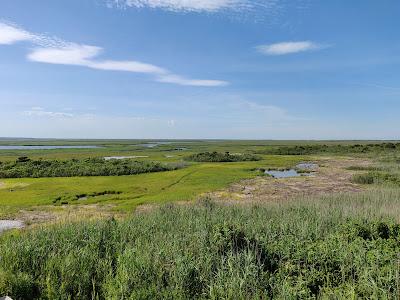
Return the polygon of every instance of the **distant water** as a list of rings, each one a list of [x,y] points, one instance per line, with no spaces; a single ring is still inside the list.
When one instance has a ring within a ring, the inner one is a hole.
[[[85,145],[67,146],[57,146],[37,145],[26,146],[14,145],[0,145],[0,150],[42,150],[61,149],[85,149],[102,148],[98,146],[89,145]]]
[[[309,176],[313,174],[315,174],[315,172],[318,168],[318,164],[312,163],[301,163],[297,165],[296,164],[296,169],[282,170],[283,171],[273,170],[265,171],[265,173],[270,175],[274,178],[286,178],[304,176]],[[305,174],[304,171],[308,171]]]
[[[22,221],[14,220],[0,220],[0,233],[3,231],[11,229],[20,228],[24,227],[24,223]]]
[[[172,144],[172,142],[151,142],[147,143],[137,145],[140,146],[148,148],[153,148],[161,145],[165,145]]]
[[[147,158],[150,156],[112,156],[108,157],[104,157],[105,160],[114,160],[112,159],[119,160],[125,159],[142,158]]]
[[[302,175],[296,171],[297,170],[291,169],[289,170],[279,171],[273,170],[269,171],[265,171],[265,173],[270,175],[274,178],[281,178],[298,177]]]

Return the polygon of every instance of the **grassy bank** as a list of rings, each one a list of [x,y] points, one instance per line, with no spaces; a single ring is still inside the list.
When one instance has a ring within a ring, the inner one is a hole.
[[[342,195],[320,199],[307,198],[285,203],[250,206],[220,206],[205,200],[194,206],[186,207],[169,205],[148,213],[137,214],[124,220],[108,220],[55,225],[18,234],[8,233],[0,238],[0,294],[8,294],[15,298],[68,299],[255,299],[277,298],[282,299],[311,299],[315,297],[341,299],[371,298],[376,299],[396,299],[398,292],[398,250],[400,239],[400,228],[398,224],[400,191],[396,189],[380,189],[357,195]]]

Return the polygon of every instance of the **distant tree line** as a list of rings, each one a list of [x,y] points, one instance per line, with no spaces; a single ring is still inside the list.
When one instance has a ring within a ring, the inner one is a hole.
[[[202,162],[230,162],[251,161],[258,161],[262,159],[258,156],[251,154],[231,154],[228,152],[223,153],[213,151],[215,152],[204,152],[191,155],[185,158],[185,159],[189,161]]]
[[[171,164],[166,164],[158,162],[148,161],[136,161],[131,159],[115,160],[106,160],[102,158],[73,159],[67,160],[32,160],[27,157],[21,157],[13,162],[0,162],[0,178],[24,178],[29,177],[33,178],[48,177],[63,177],[86,176],[110,176],[131,175],[143,173],[168,171],[181,168],[185,165],[181,163]]]
[[[358,153],[362,153],[379,152],[391,150],[400,150],[400,143],[379,143],[375,144],[356,144],[348,145],[344,144],[330,145],[323,144],[313,145],[306,145],[284,146],[271,148],[256,152],[261,154],[284,155],[306,155],[317,154],[330,153],[335,154]]]

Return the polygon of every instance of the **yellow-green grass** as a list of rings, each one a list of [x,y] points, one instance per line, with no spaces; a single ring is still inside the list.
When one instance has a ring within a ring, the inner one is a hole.
[[[121,192],[121,194],[106,195],[88,198],[83,200],[68,201],[68,205],[83,204],[113,204],[116,210],[130,211],[138,205],[148,203],[162,203],[172,201],[189,201],[203,193],[223,188],[242,179],[250,178],[260,175],[254,169],[260,167],[289,167],[306,158],[297,156],[267,156],[262,161],[231,163],[203,163],[193,164],[183,169],[173,171],[126,176],[88,177],[44,178],[0,179],[3,184],[0,188],[0,216],[16,214],[20,209],[27,209],[38,206],[49,205],[57,207],[52,201],[61,196],[72,196],[112,190]]]

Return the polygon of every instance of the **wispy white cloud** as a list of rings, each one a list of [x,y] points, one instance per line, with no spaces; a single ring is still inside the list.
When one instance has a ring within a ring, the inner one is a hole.
[[[189,11],[199,12],[203,11],[208,12],[213,12],[218,11],[224,9],[236,9],[240,7],[248,6],[250,5],[248,0],[109,0],[108,2],[109,6],[130,7],[142,8],[146,7],[153,8],[157,8],[172,11],[176,11],[191,12]],[[267,2],[269,0],[263,0]]]
[[[281,8],[279,4],[280,0],[106,0],[108,7],[120,7],[124,8],[128,7],[139,8],[161,9],[174,12],[200,12],[213,13],[223,11],[249,12],[256,11],[260,12],[261,11],[265,14],[274,13]]]
[[[228,84],[227,81],[203,79],[192,79],[177,75],[161,67],[151,64],[135,61],[126,60],[122,61],[116,60],[99,60],[98,56],[103,52],[103,48],[95,46],[82,44],[71,43],[55,38],[42,35],[33,34],[26,31],[15,26],[0,22],[0,44],[12,44],[19,41],[29,41],[40,47],[32,50],[27,56],[28,60],[35,62],[54,64],[81,66],[99,70],[112,71],[120,71],[155,75],[155,81],[187,86],[212,87],[224,86]]]
[[[175,11],[214,11],[219,10],[224,8],[228,8],[236,6],[244,1],[236,0],[116,0],[110,1],[118,5],[124,5],[128,6],[142,8],[140,7],[160,8]]]
[[[6,45],[10,45],[15,43],[24,41],[28,41],[40,46],[45,47],[66,47],[72,44],[67,42],[66,42],[58,38],[45,35],[37,34],[27,31],[21,28],[17,25],[13,23],[5,21],[0,20],[0,44]]]
[[[10,25],[5,23],[0,23],[0,44],[8,45],[13,44],[20,41],[25,41],[32,40],[33,36],[28,32],[15,26]]]
[[[229,84],[228,82],[219,80],[210,80],[188,79],[177,75],[171,74],[166,74],[158,77],[157,81],[167,83],[172,83],[187,86],[199,86],[208,87],[225,86]]]
[[[168,73],[167,71],[154,65],[133,61],[114,61],[110,60],[104,61],[96,61],[95,59],[103,50],[102,48],[94,46],[74,44],[69,45],[61,48],[36,48],[27,56],[30,61],[46,63],[56,64],[73,65],[84,66],[95,69],[113,71],[122,71],[153,74],[164,74]]]
[[[74,114],[62,112],[60,112],[46,111],[44,108],[40,107],[32,107],[31,109],[23,112],[23,115],[28,116],[41,117],[60,118],[70,118],[74,117]]]
[[[325,45],[320,44],[310,41],[299,41],[295,42],[284,42],[272,44],[265,45],[261,45],[256,47],[259,52],[266,55],[283,55],[296,53],[317,50],[319,50],[328,47]]]
[[[107,61],[95,62],[91,62],[88,66],[95,69],[115,71],[120,71],[133,72],[153,74],[166,74],[169,72],[164,69],[157,66],[140,62],[134,61],[114,61],[111,60]]]
[[[28,59],[32,61],[46,63],[57,64],[72,65],[87,66],[91,64],[91,59],[98,55],[102,49],[98,47],[85,45],[72,44],[62,48],[39,48],[35,49],[28,55]]]
[[[12,117],[16,125],[11,130],[0,125],[0,137],[2,131],[18,136],[25,135],[39,137],[54,137],[85,138],[89,137],[96,138],[230,138],[273,138],[281,137],[282,131],[286,134],[292,134],[292,130],[308,122],[293,115],[284,108],[270,103],[266,103],[253,100],[248,100],[237,95],[213,95],[209,98],[203,95],[189,98],[183,97],[178,99],[172,112],[167,109],[170,103],[153,103],[146,108],[155,111],[151,115],[145,114],[139,109],[125,109],[125,113],[113,114],[105,107],[94,114],[88,114],[82,111],[67,111],[61,108],[33,107],[24,112],[17,115],[7,115],[0,111],[0,124],[7,124]],[[135,111],[139,115],[130,115],[130,111]]]

